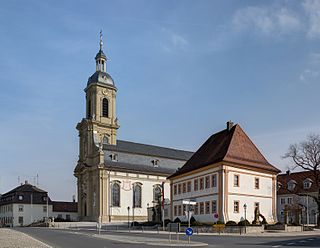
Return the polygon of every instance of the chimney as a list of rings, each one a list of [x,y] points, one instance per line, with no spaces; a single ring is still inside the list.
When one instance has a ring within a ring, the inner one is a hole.
[[[28,184],[28,182],[29,181],[25,180],[25,184]]]
[[[228,121],[226,124],[227,126],[227,130],[230,131],[234,124],[232,121]]]
[[[75,202],[75,195],[72,196],[72,201]]]

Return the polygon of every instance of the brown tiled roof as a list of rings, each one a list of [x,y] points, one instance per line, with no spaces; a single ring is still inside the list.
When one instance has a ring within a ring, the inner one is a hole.
[[[77,202],[68,202],[56,201],[52,201],[53,208],[53,212],[77,212]]]
[[[238,124],[236,124],[230,129],[225,129],[212,135],[194,154],[184,165],[182,168],[169,177],[170,178],[210,165],[219,162],[230,162],[246,166],[253,168],[266,170],[274,173],[278,173],[281,171],[269,163]]]
[[[300,172],[296,172],[288,174],[279,174],[277,177],[278,184],[282,185],[281,186],[278,190],[277,194],[281,195],[288,194],[298,194],[305,193],[318,192],[318,188],[316,182],[315,184],[314,172],[312,171],[302,171]],[[310,188],[308,189],[304,189],[303,185],[303,181],[308,178],[313,181]],[[296,186],[295,187],[292,191],[288,190],[287,185],[287,184],[290,180],[294,180],[296,182]]]

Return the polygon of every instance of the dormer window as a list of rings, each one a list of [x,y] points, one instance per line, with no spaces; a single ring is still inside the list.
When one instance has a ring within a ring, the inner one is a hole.
[[[288,190],[293,191],[296,185],[296,181],[294,180],[290,180],[287,185]]]
[[[282,185],[279,181],[277,184],[277,192],[282,186]]]
[[[308,178],[304,180],[303,183],[303,188],[305,189],[309,189],[310,188],[312,184],[312,180],[309,178]]]
[[[159,165],[159,161],[160,160],[156,159],[151,161],[154,167],[158,167]]]
[[[113,153],[108,156],[112,159],[110,160],[113,161],[117,162],[118,160],[118,154]]]

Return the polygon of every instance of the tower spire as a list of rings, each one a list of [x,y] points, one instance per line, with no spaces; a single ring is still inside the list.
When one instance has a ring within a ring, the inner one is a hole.
[[[102,30],[100,30],[100,31],[100,51],[102,51],[103,46],[102,35],[103,37]]]

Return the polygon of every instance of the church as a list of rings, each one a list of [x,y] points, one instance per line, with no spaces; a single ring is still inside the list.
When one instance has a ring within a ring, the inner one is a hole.
[[[170,202],[170,182],[166,178],[172,174],[192,156],[193,152],[126,141],[117,139],[117,132],[119,125],[116,110],[116,97],[117,89],[114,81],[107,71],[107,58],[103,50],[102,36],[100,33],[100,48],[95,57],[96,65],[96,71],[89,78],[85,89],[86,101],[86,115],[76,126],[79,133],[79,159],[73,173],[77,179],[78,209],[79,219],[85,221],[109,222],[122,221],[146,221],[148,217],[148,209],[161,209],[161,203]],[[163,214],[159,211],[153,211],[158,218]],[[163,216],[170,216],[164,210]]]

